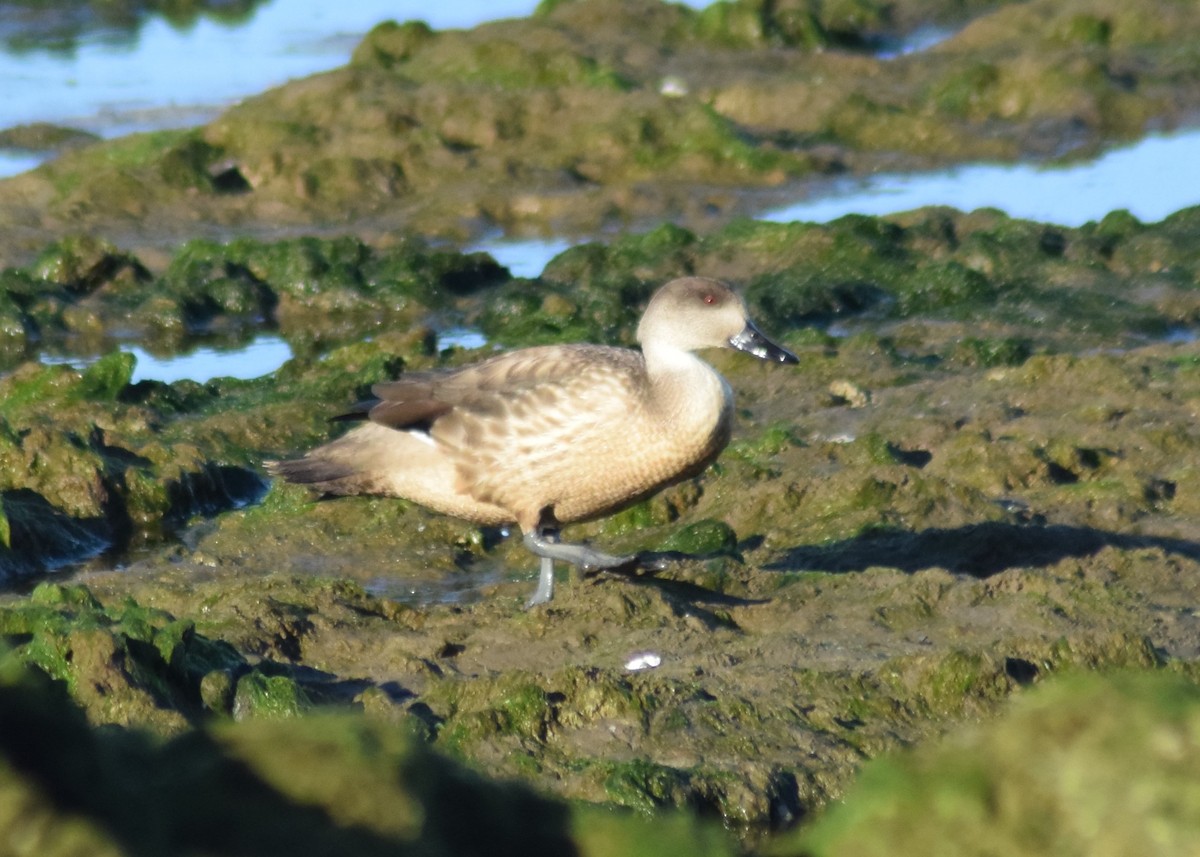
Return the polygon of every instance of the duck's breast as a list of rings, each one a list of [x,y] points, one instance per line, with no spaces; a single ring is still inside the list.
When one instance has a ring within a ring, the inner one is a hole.
[[[547,514],[564,523],[604,514],[703,468],[727,442],[730,406],[727,386],[713,370],[696,360],[704,371],[666,383],[648,378],[640,354],[622,349],[590,349],[584,360],[576,349],[571,352],[569,373],[544,373],[541,381],[512,387],[438,420],[433,435],[456,462],[461,491],[482,502],[510,509],[523,528],[534,526]]]

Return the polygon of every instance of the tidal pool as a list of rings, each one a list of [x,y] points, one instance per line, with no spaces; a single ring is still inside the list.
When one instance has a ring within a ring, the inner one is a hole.
[[[486,252],[500,264],[508,269],[514,277],[534,278],[539,276],[549,261],[571,247],[574,242],[564,238],[547,238],[513,239],[496,238],[484,241],[469,248],[470,252],[479,251]]]
[[[134,355],[137,360],[131,383],[147,380],[169,383],[184,379],[202,383],[222,377],[246,380],[261,377],[275,371],[294,355],[286,340],[274,334],[262,334],[241,348],[199,347],[177,355],[157,356],[136,345],[128,344],[121,348]],[[437,347],[440,351],[449,348],[476,349],[487,345],[487,337],[479,330],[463,327],[451,327],[438,333]],[[41,358],[44,363],[67,363],[79,367],[87,366],[98,357],[62,357],[45,355]]]
[[[0,128],[35,122],[53,122],[112,137],[135,132],[202,124],[238,99],[292,79],[341,66],[367,31],[383,20],[421,18],[438,29],[471,27],[485,20],[528,15],[536,6],[535,0],[481,0],[437,6],[391,0],[363,0],[350,4],[331,4],[316,0],[280,0],[262,5],[244,22],[226,23],[202,16],[188,27],[176,27],[157,15],[149,17],[135,30],[84,30],[75,43],[37,49],[6,47],[0,50],[0,79],[7,82],[4,99],[0,100]],[[10,35],[18,24],[10,19],[4,29]],[[5,163],[6,175],[21,171]]]
[[[292,357],[292,350],[286,341],[274,334],[262,334],[243,347],[228,349],[201,346],[177,355],[157,356],[134,344],[123,344],[121,350],[134,354],[137,362],[130,383],[150,380],[168,383],[185,379],[203,383],[222,377],[247,380],[263,376],[276,370]],[[81,369],[96,361],[100,355],[76,356],[42,355],[40,361],[47,364],[68,364]]]
[[[1125,209],[1144,222],[1156,222],[1181,209],[1200,204],[1200,183],[1180,180],[1200,158],[1200,128],[1152,135],[1131,145],[1110,151],[1093,160],[1063,165],[1006,164],[969,164],[934,172],[906,174],[885,174],[862,179],[844,179],[819,186],[805,199],[754,215],[759,219],[775,222],[828,222],[849,214],[888,215],[927,206],[948,206],[964,211],[995,207],[1013,217],[1073,226],[1100,219],[1114,210]],[[508,240],[496,237],[467,248],[487,252],[516,276],[536,278],[552,258],[573,245],[566,239],[545,238]]]
[[[827,222],[847,214],[885,215],[932,205],[949,206],[965,211],[994,207],[1014,217],[1075,227],[1101,218],[1113,210],[1126,209],[1143,221],[1155,222],[1182,208],[1200,204],[1200,182],[1181,180],[1200,158],[1200,128],[1150,136],[1126,147],[1114,149],[1093,160],[1066,165],[1000,164],[969,164],[931,173],[877,175],[863,180],[849,178],[817,191],[812,198],[759,214],[761,219],[778,222]]]
[[[437,347],[439,351],[451,348],[474,349],[484,347],[487,343],[486,337],[482,332],[472,328],[458,327],[453,327],[439,333],[437,339]]]
[[[245,380],[257,378],[275,371],[293,355],[287,341],[275,335],[261,335],[244,347],[230,350],[201,347],[187,353],[165,357],[156,357],[138,346],[130,346],[126,349],[135,355],[137,361],[131,381],[154,380],[167,383],[185,379],[203,383],[218,377],[227,377]]]

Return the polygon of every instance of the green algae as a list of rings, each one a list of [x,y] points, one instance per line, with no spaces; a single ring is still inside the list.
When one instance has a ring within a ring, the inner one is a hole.
[[[239,671],[246,669],[246,661],[228,645],[196,634],[192,622],[175,620],[162,611],[145,608],[130,600],[116,608],[105,607],[84,587],[42,583],[32,592],[27,605],[5,605],[0,625],[16,657],[64,683],[94,723],[135,724],[173,733],[196,715],[201,678],[214,670]]]
[[[697,556],[735,555],[738,541],[736,533],[725,522],[712,520],[700,520],[674,531],[660,546],[660,550],[668,552],[677,552]]]
[[[981,338],[973,337],[964,337],[956,345],[950,358],[974,366],[989,368],[1000,366],[1016,366],[1021,364],[1031,356],[1033,348],[1032,341],[1024,337]]]
[[[640,758],[624,763],[612,764],[604,779],[605,792],[610,800],[620,805],[647,811],[665,806],[680,805],[686,802],[683,791],[687,783],[686,777],[679,771]]]
[[[663,818],[657,828],[584,807],[574,809],[537,796],[520,786],[490,782],[427,751],[401,731],[351,716],[236,723],[158,743],[133,730],[93,731],[58,688],[6,659],[0,684],[0,717],[6,725],[0,772],[4,797],[0,810],[10,832],[38,853],[49,854],[235,853],[253,853],[468,854],[532,852],[606,854],[617,844],[639,841],[639,846],[623,853],[732,854],[730,843],[717,830],[680,817]],[[472,824],[462,825],[462,806],[472,806]],[[156,807],[151,818],[142,811],[147,804]],[[221,818],[219,826],[202,819]]]
[[[113,402],[130,384],[137,360],[132,353],[116,351],[104,356],[86,368],[80,377],[78,394],[87,399]]]
[[[576,86],[623,89],[629,86],[612,68],[606,68],[592,57],[572,51],[568,39],[552,32],[540,31],[536,39],[519,41],[499,37],[483,41],[472,40],[469,34],[461,32],[435,33],[422,24],[411,22],[402,25],[389,21],[373,29],[355,50],[351,63],[355,65],[378,65],[399,76],[416,81],[451,83],[457,86],[484,85],[512,89]]]
[[[545,689],[529,677],[519,674],[510,674],[497,683],[489,685],[445,684],[429,695],[429,704],[436,709],[446,709],[447,715],[438,736],[438,743],[449,751],[461,755],[472,745],[496,736],[509,736],[544,742],[556,715],[556,706]]]
[[[426,44],[437,38],[435,31],[422,21],[410,21],[399,23],[392,21],[385,21],[372,29],[356,47],[351,58],[351,64],[362,65],[377,65],[388,70],[398,63],[407,61]]]
[[[770,854],[846,854],[945,853],[975,849],[983,839],[996,854],[1085,854],[1099,843],[1116,853],[1138,853],[1151,838],[1160,854],[1187,854],[1200,822],[1192,808],[1195,724],[1198,701],[1195,685],[1164,675],[1117,674],[1108,676],[1077,676],[1046,687],[1018,701],[1000,720],[908,754],[870,763],[845,800],[805,833],[770,848]]]
[[[249,672],[238,679],[233,695],[231,712],[235,719],[256,718],[296,718],[313,705],[307,694],[290,677],[281,675],[267,676],[257,672]]]
[[[90,144],[100,139],[98,135],[78,129],[42,122],[34,122],[0,129],[0,147],[32,151],[53,151]]]
[[[682,857],[693,855],[722,855],[734,853],[733,848],[725,834],[714,825],[698,823],[679,813],[658,813],[647,818],[585,805],[572,809],[572,828],[578,837],[581,853],[587,857],[606,857],[610,855],[678,855]]]
[[[758,436],[753,438],[744,438],[733,441],[727,448],[720,466],[723,468],[736,462],[746,467],[751,475],[760,479],[777,477],[780,473],[777,456],[792,446],[800,443],[793,428],[786,424],[777,424],[769,427]]]

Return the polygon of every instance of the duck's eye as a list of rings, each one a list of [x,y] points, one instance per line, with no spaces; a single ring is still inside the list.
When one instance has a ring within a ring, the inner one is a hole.
[[[713,305],[717,303],[717,298],[714,294],[706,293],[702,299],[705,304],[709,305]]]

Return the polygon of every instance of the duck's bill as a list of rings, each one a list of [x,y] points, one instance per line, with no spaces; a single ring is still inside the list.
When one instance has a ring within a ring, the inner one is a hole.
[[[771,341],[753,323],[748,321],[744,329],[729,340],[729,345],[734,348],[751,354],[761,359],[788,364],[795,364],[800,361],[794,354]]]

